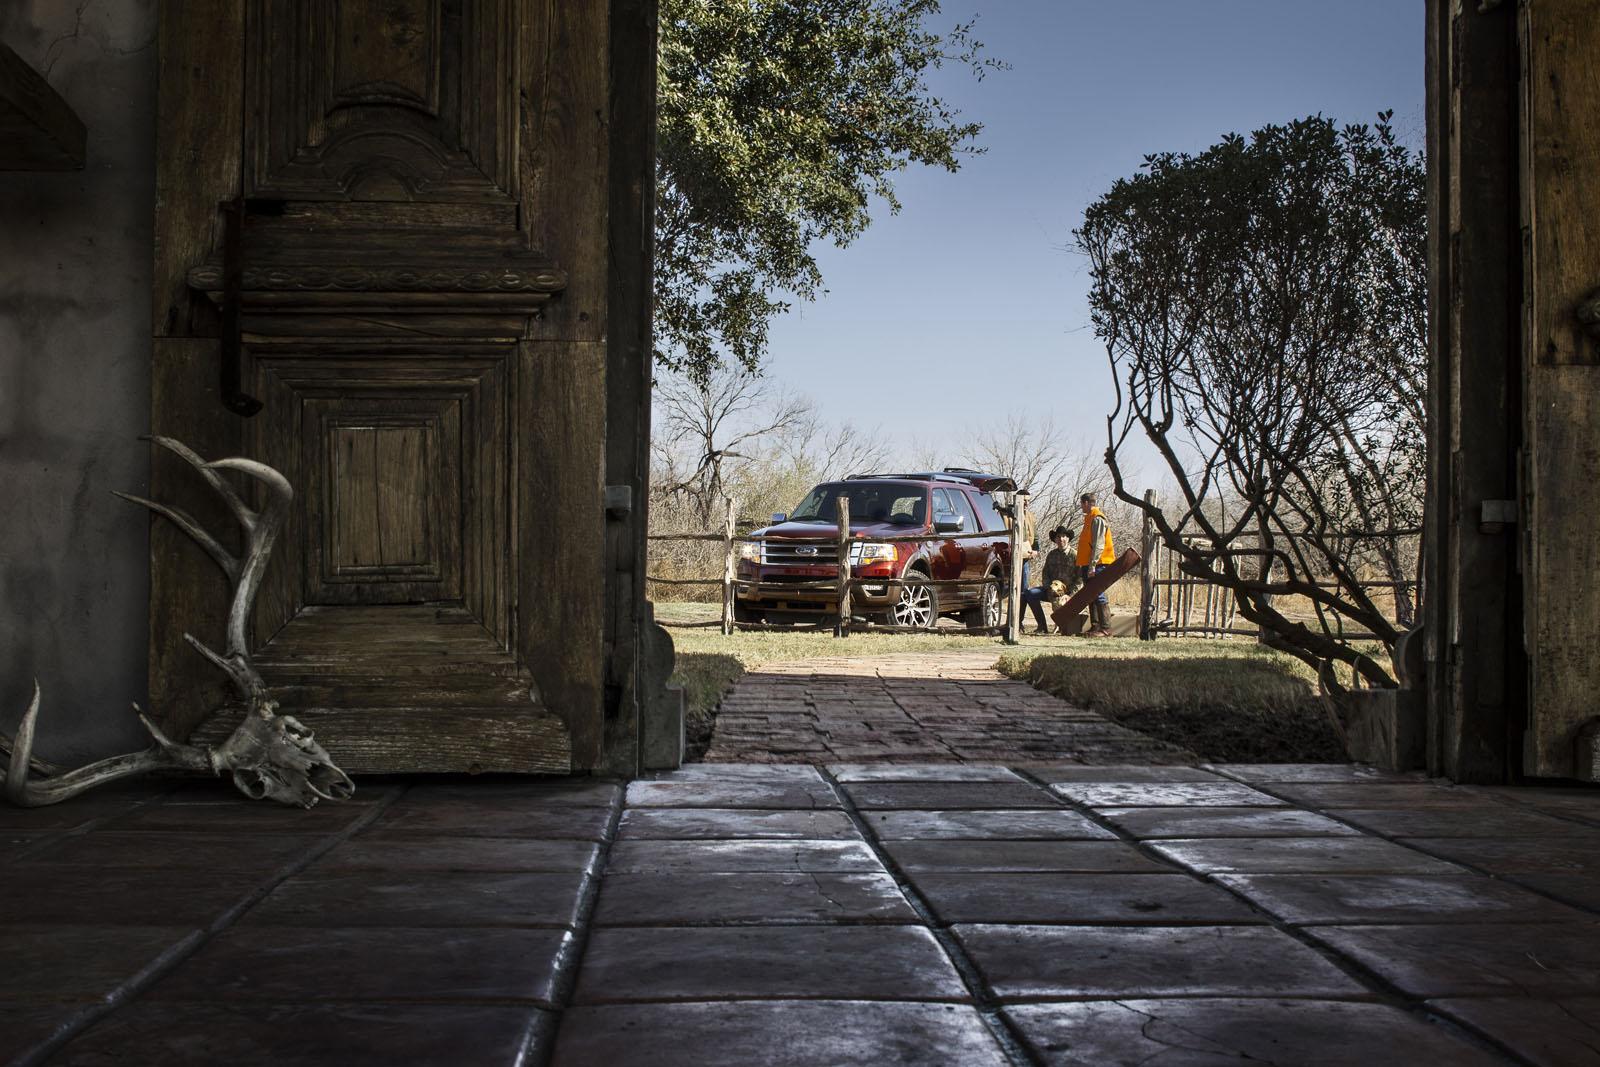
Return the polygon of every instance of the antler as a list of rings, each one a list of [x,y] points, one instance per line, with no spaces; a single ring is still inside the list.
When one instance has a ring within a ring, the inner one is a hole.
[[[138,753],[115,756],[48,779],[29,779],[30,763],[37,719],[41,704],[41,690],[36,680],[32,700],[12,743],[9,765],[3,777],[6,797],[11,803],[25,807],[40,807],[60,802],[101,784],[153,771],[179,769],[217,773],[207,749],[174,743],[140,712],[139,718],[156,742],[151,748]]]
[[[293,489],[280,472],[265,464],[242,458],[228,458],[208,463],[182,443],[166,437],[152,436],[146,439],[184,459],[220,494],[245,532],[245,551],[242,557],[233,556],[186,512],[177,507],[119,492],[115,496],[142,505],[171,521],[200,545],[223,571],[234,588],[226,629],[226,653],[221,656],[186,632],[183,637],[198,652],[228,674],[242,698],[253,704],[265,699],[265,685],[250,661],[246,634],[250,614],[270,556],[293,499]],[[233,487],[217,472],[233,469],[256,479],[267,489],[267,503],[259,513],[248,507]]]
[[[37,681],[32,702],[9,746],[0,734],[0,747],[10,747],[11,758],[2,780],[9,801],[30,808],[57,803],[104,783],[157,770],[207,771],[217,776],[230,771],[237,787],[247,795],[310,807],[320,799],[344,800],[354,793],[354,785],[297,719],[275,714],[276,704],[268,699],[266,686],[250,660],[247,631],[250,614],[269,558],[293,499],[293,489],[281,473],[264,464],[241,457],[208,462],[175,439],[155,435],[146,439],[185,460],[222,497],[245,532],[244,554],[236,557],[182,508],[123,493],[114,494],[165,517],[200,545],[225,574],[233,588],[222,655],[185,632],[184,639],[205,658],[227,673],[247,708],[244,722],[218,748],[173,743],[134,706],[156,744],[142,752],[114,757],[44,779],[29,779],[38,762],[31,757],[41,697]],[[219,471],[239,471],[264,485],[267,501],[260,511],[252,510]]]

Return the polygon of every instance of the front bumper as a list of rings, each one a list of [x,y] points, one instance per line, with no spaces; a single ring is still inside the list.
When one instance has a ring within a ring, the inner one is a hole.
[[[833,567],[802,567],[759,565],[745,562],[738,569],[737,601],[742,607],[764,611],[822,612],[837,611],[837,569]],[[892,567],[885,563],[851,567],[851,577],[861,580],[851,588],[851,605],[856,611],[885,608],[895,599],[897,587],[886,583],[895,577]]]

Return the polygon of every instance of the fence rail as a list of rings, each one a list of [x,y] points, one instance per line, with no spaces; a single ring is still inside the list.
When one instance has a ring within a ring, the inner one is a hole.
[[[1217,637],[1242,636],[1261,638],[1260,627],[1239,624],[1239,613],[1233,590],[1205,578],[1182,574],[1175,554],[1158,538],[1152,521],[1147,518],[1144,527],[1144,556],[1138,634],[1145,639],[1173,636],[1196,635]],[[1421,528],[1399,528],[1369,531],[1323,531],[1318,535],[1329,541],[1350,541],[1419,536]],[[1375,579],[1359,581],[1361,589],[1399,591],[1419,588],[1419,582],[1413,579]],[[1266,549],[1248,547],[1228,550],[1231,556],[1273,556]],[[1378,636],[1367,631],[1339,631],[1338,636],[1345,640],[1372,640]],[[1327,579],[1302,583],[1320,589],[1343,589],[1348,584]],[[1188,545],[1211,542],[1206,535],[1192,534],[1180,538]],[[1154,490],[1145,492],[1146,503],[1155,504]]]

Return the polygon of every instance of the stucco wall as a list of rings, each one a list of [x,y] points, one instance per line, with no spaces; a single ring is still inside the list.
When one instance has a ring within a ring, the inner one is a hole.
[[[36,675],[45,693],[36,751],[50,760],[74,761],[142,746],[142,733],[128,705],[147,693],[147,520],[141,510],[109,495],[113,489],[141,492],[147,480],[147,451],[137,437],[148,428],[151,239],[155,92],[156,0],[8,0],[0,5],[0,39],[41,72],[88,126],[87,164],[82,172],[32,174],[0,171],[0,725],[10,731],[26,705]]]

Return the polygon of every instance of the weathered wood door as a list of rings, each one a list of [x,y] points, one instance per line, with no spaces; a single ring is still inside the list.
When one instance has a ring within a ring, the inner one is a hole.
[[[297,501],[254,611],[254,659],[285,709],[302,718],[347,770],[561,770],[599,765],[602,723],[607,153],[608,3],[596,0],[245,0],[200,4],[163,2],[152,428],[212,457],[241,453],[278,467],[295,487]],[[159,524],[153,531],[151,684],[157,715],[182,735],[226,700],[219,679],[178,640],[184,629],[205,637],[217,627],[222,582],[199,554]],[[153,496],[194,500],[193,475],[160,454],[153,465]],[[200,729],[225,730],[226,714]]]
[[[1522,753],[1526,774],[1567,777],[1576,774],[1579,734],[1586,722],[1600,722],[1600,514],[1600,63],[1600,5],[1592,0],[1534,0],[1520,4],[1524,265],[1524,428],[1523,501],[1524,641],[1528,656],[1530,722]]]
[[[1594,522],[1600,506],[1600,218],[1600,20],[1597,0],[1527,0],[1470,4],[1428,0],[1432,258],[1428,555],[1425,608],[1430,687],[1431,768],[1459,780],[1485,782],[1578,775],[1585,724],[1599,721],[1600,543]]]

